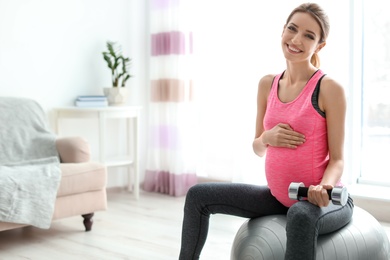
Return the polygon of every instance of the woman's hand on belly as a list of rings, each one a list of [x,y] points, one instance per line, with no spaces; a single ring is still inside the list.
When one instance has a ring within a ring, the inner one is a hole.
[[[266,131],[263,135],[262,140],[263,143],[269,145],[269,146],[280,147],[295,149],[299,146],[305,143],[305,136],[302,134],[293,130],[288,124],[279,123],[271,129]]]

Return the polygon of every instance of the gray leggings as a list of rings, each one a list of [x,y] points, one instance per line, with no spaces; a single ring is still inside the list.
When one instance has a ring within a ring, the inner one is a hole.
[[[285,259],[291,260],[302,259],[306,260],[315,259],[317,239],[318,235],[325,234],[335,231],[346,225],[351,220],[353,209],[353,203],[350,197],[346,206],[336,206],[331,204],[327,207],[320,208],[306,201],[300,201],[289,208],[284,206],[273,197],[268,187],[254,185],[234,183],[203,183],[191,187],[187,194],[184,209],[184,215],[182,233],[181,249],[179,259],[182,260],[199,259],[203,247],[207,239],[209,220],[210,214],[225,214],[248,218],[254,218],[268,215],[279,214],[287,214],[287,224],[286,228],[287,236],[287,242]]]

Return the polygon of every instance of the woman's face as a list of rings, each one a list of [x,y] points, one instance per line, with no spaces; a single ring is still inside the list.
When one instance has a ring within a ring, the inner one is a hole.
[[[321,36],[321,30],[319,25],[315,19],[310,15],[306,13],[298,12],[291,17],[289,22],[285,25],[282,36],[282,47],[285,58],[290,61],[295,62],[299,62],[306,61],[310,62],[310,60],[314,52],[318,52],[325,44],[324,42],[320,44],[319,43]]]

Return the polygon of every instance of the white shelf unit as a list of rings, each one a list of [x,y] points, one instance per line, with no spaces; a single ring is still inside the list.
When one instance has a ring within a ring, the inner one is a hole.
[[[139,173],[139,120],[141,107],[135,106],[111,106],[107,107],[90,107],[86,108],[82,107],[60,107],[54,109],[55,115],[55,131],[60,137],[61,133],[61,120],[66,119],[73,119],[94,118],[98,120],[99,152],[99,160],[108,167],[112,167],[127,166],[128,168],[129,177],[128,190],[133,191],[135,199],[139,199],[139,190],[140,186]],[[127,145],[131,155],[124,155],[119,158],[106,158],[106,140],[107,136],[106,133],[107,119],[126,119],[127,123]]]

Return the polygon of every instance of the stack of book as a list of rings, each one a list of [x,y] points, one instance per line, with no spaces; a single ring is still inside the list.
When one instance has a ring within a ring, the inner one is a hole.
[[[75,105],[78,107],[104,107],[108,106],[107,96],[94,95],[90,95],[88,96],[78,96],[75,102]]]

